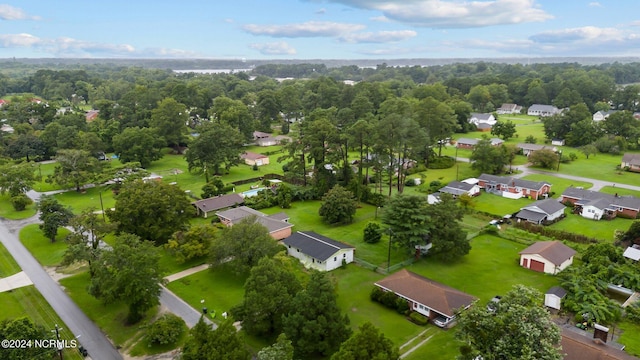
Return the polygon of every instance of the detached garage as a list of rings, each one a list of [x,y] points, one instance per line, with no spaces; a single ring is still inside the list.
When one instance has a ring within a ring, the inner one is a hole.
[[[537,242],[520,252],[520,265],[525,268],[554,275],[565,269],[567,267],[572,264],[576,251],[559,241],[547,241],[545,242]]]

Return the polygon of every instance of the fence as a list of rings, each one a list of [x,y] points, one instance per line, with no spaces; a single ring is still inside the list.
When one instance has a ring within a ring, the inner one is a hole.
[[[381,274],[388,274],[411,264],[415,262],[415,258],[412,257],[404,261],[393,265],[387,268],[378,266],[365,261],[359,258],[354,258],[354,262],[360,266],[377,272]]]

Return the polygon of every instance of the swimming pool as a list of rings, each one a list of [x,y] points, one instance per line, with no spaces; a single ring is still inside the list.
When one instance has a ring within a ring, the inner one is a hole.
[[[259,191],[261,191],[266,189],[268,188],[262,187],[260,188],[254,189],[242,192],[241,195],[244,197],[252,197],[257,195]]]

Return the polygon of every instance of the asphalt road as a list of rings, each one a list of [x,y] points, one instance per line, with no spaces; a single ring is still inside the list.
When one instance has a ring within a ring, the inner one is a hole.
[[[0,221],[0,240],[23,270],[29,277],[39,291],[68,327],[65,331],[71,331],[75,336],[79,336],[78,341],[89,353],[93,359],[108,360],[124,359],[121,355],[101,331],[81,310],[46,272],[19,240],[14,229],[10,230],[5,221]],[[52,328],[55,324],[49,324]]]

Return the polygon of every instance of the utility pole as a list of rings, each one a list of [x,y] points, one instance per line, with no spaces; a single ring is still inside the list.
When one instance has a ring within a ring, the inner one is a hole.
[[[58,352],[60,360],[63,360],[63,348],[64,347],[60,346],[60,331],[64,329],[58,327],[58,324],[55,324],[55,329],[53,330],[51,330],[51,332],[55,332],[56,335]]]

